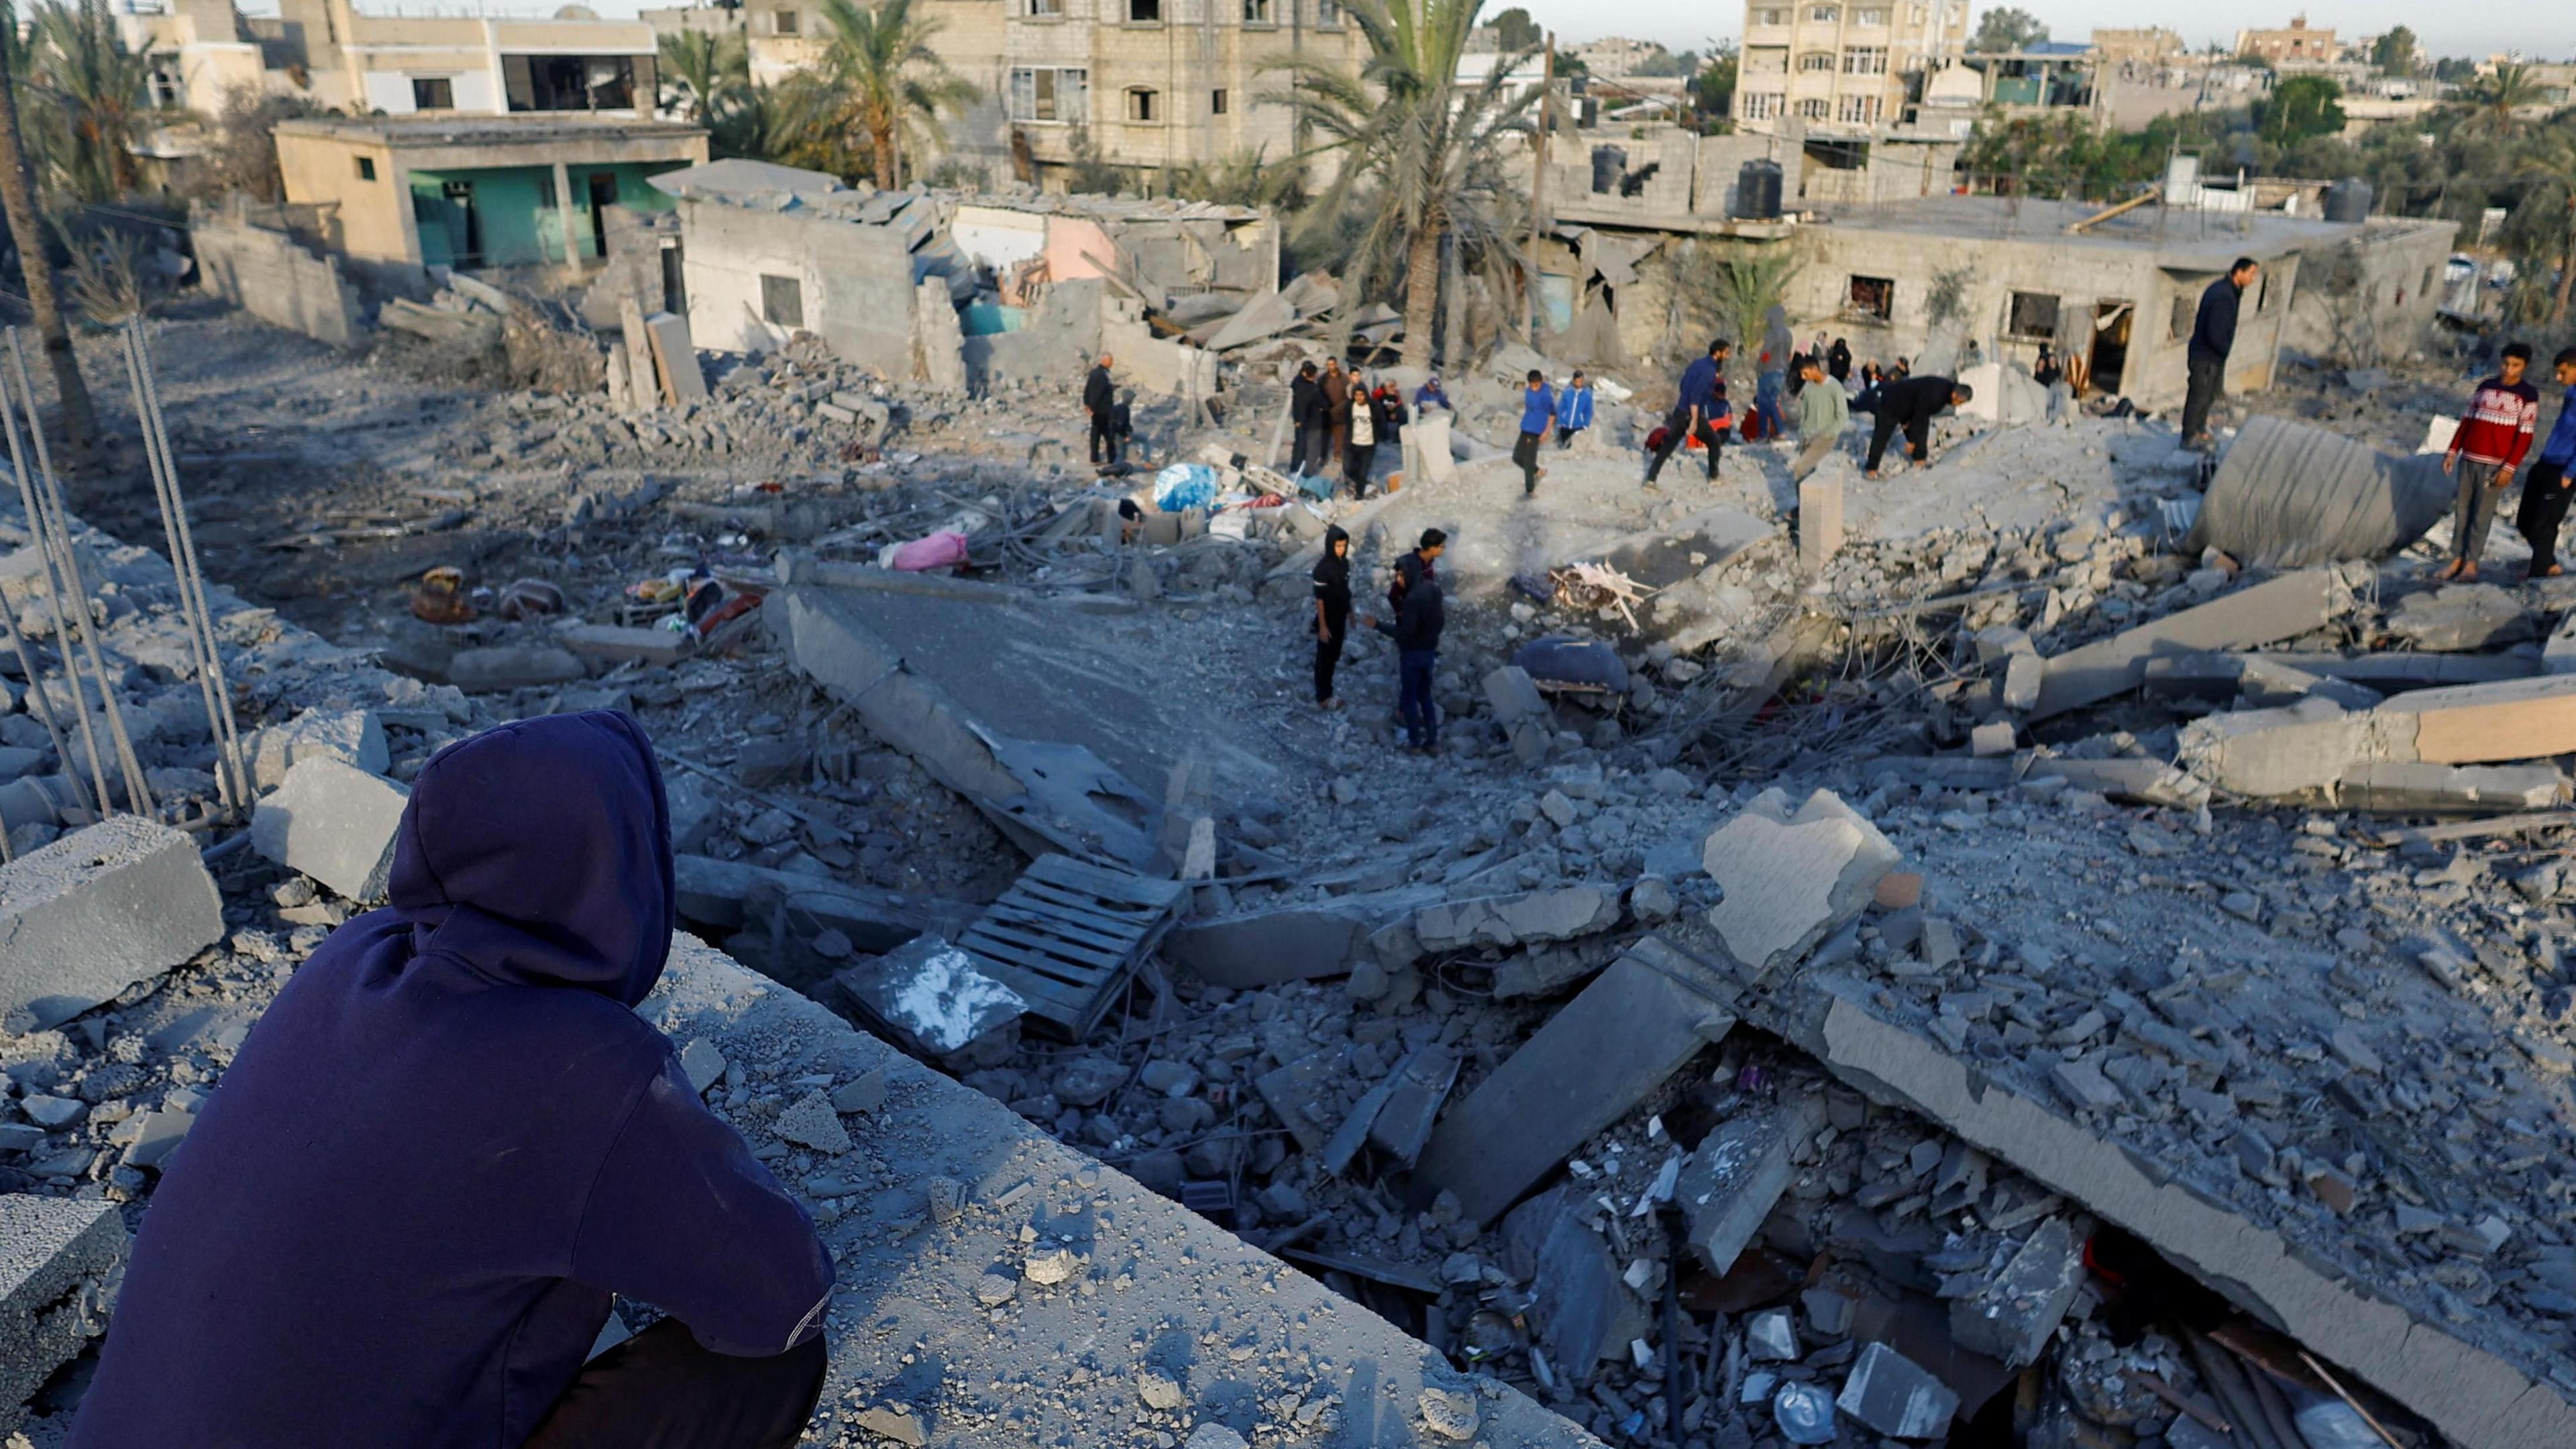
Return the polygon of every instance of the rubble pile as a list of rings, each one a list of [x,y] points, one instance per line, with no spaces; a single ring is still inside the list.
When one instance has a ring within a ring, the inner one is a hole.
[[[1172,403],[1138,418],[1155,456],[1205,463],[1216,505],[1161,511],[1149,479],[1091,476],[1066,377],[967,397],[880,379],[804,344],[716,370],[708,400],[632,414],[562,397],[444,395],[338,358],[240,367],[241,323],[215,320],[167,390],[211,571],[276,606],[215,608],[263,807],[223,820],[158,558],[89,532],[98,621],[163,819],[77,819],[23,682],[0,660],[0,796],[21,861],[1,875],[0,933],[87,889],[13,884],[85,832],[132,833],[131,854],[210,877],[221,923],[173,909],[137,960],[50,998],[5,969],[8,1187],[138,1207],[260,1005],[330,927],[371,903],[402,788],[434,748],[495,720],[579,707],[633,710],[664,754],[685,923],[768,980],[693,948],[653,1004],[694,1082],[810,1204],[850,1275],[818,1442],[1034,1442],[1073,1423],[1161,1444],[1449,1441],[1686,1444],[2504,1445],[2555,1442],[2576,1416],[2576,1243],[2568,1239],[2576,883],[2561,867],[2576,719],[2557,668],[2572,596],[2556,581],[2429,584],[2444,525],[2390,557],[2256,569],[2195,534],[2203,467],[2154,422],[1949,431],[1935,467],[1874,482],[1838,458],[1800,490],[1779,447],[1730,447],[1719,481],[1639,489],[1633,442],[1652,414],[1614,395],[1527,501],[1500,450],[1518,355],[1457,379],[1447,466],[1368,500],[1283,501],[1257,445],[1279,400],[1246,369],[1221,432]],[[1390,642],[1352,630],[1341,712],[1311,708],[1309,570],[1327,517],[1352,534],[1361,612],[1423,527],[1448,530],[1439,753],[1396,753]],[[0,594],[41,656],[51,627],[0,548]],[[1352,1376],[1406,1333],[1427,1344],[1379,1389]],[[902,547],[953,532],[965,562],[903,568]],[[944,1025],[887,1005],[940,972]],[[1841,502],[1840,547],[1806,546],[1821,487]],[[113,481],[93,485],[100,518],[135,516]],[[1023,1335],[1088,1349],[1012,1359]]]

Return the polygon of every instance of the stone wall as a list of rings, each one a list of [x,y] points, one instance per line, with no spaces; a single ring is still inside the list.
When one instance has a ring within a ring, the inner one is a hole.
[[[199,263],[201,288],[267,322],[339,348],[354,348],[368,331],[357,291],[342,275],[337,259],[308,250],[285,232],[257,226],[237,211],[199,212],[191,220],[191,242]]]

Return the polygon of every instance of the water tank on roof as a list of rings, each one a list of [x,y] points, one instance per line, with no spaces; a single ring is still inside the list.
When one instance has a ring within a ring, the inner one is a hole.
[[[1596,145],[1591,152],[1591,190],[1593,194],[1614,194],[1624,173],[1627,156],[1624,148],[1612,145]]]
[[[1735,211],[1736,217],[1753,220],[1777,220],[1782,213],[1783,169],[1776,161],[1755,160],[1744,163],[1739,172]]]
[[[2341,223],[2363,223],[2370,215],[2374,197],[2373,186],[2362,178],[2344,178],[2327,187],[2324,198],[2324,216],[2327,221]]]

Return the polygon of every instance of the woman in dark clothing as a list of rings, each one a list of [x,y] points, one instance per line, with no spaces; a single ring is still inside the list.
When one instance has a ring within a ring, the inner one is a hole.
[[[1343,650],[1352,611],[1350,537],[1339,525],[1327,529],[1323,552],[1313,571],[1316,649],[1314,667],[1315,698],[1320,708],[1339,709],[1341,703],[1334,692],[1335,672]],[[1368,616],[1360,616],[1363,627],[1372,625]]]
[[[1826,354],[1826,368],[1829,376],[1838,383],[1846,381],[1850,377],[1852,369],[1852,355],[1845,339],[1835,338]]]

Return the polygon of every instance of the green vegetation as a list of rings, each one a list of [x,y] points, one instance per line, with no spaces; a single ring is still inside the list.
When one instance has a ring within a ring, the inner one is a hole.
[[[2326,75],[2302,74],[2285,78],[2276,85],[2273,95],[2255,109],[2262,136],[2273,144],[2287,146],[2318,137],[2336,135],[2344,128],[2345,116],[2340,104],[2342,93],[2340,85]]]
[[[2045,24],[2026,11],[2010,6],[1987,11],[1981,16],[1968,48],[1977,53],[2010,53],[2049,40],[2049,31]]]

